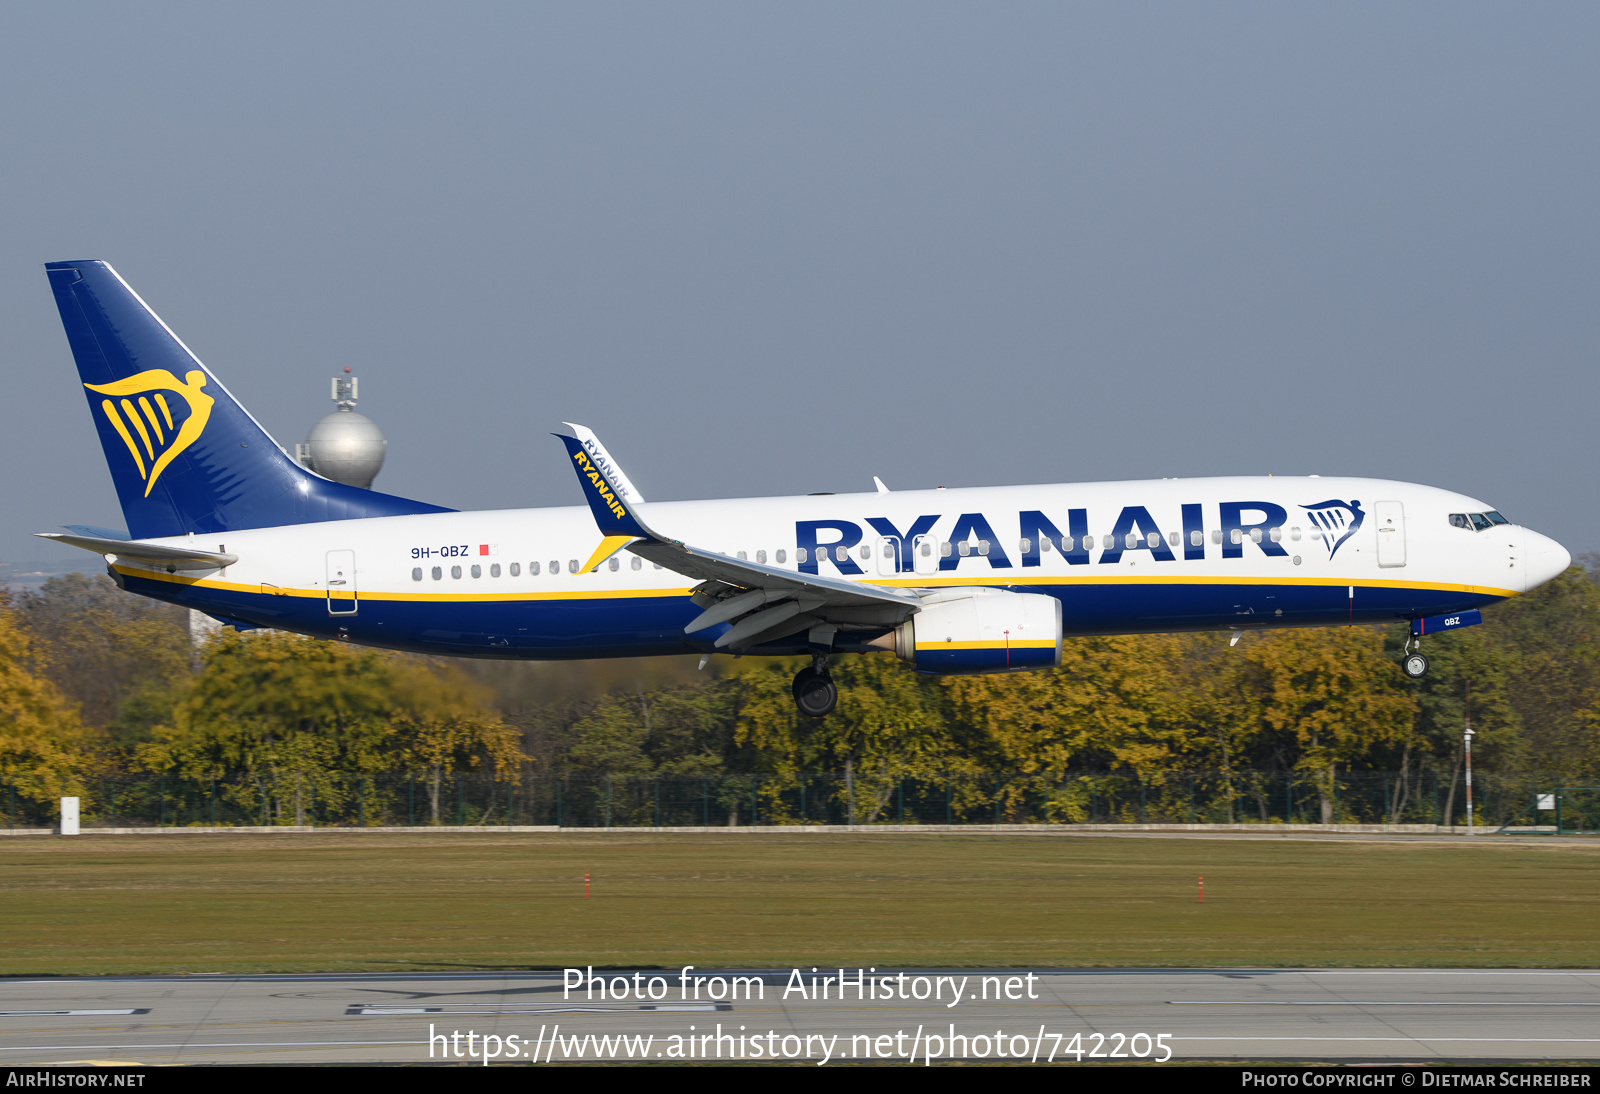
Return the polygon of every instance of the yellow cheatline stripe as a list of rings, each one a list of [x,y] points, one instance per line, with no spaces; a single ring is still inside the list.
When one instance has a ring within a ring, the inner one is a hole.
[[[142,480],[147,477],[143,458],[140,454],[136,445],[112,402],[108,399],[102,401],[102,407],[112,425],[124,441],[137,466]]]
[[[1048,588],[1076,584],[1204,585],[1209,584],[1258,585],[1349,586],[1453,592],[1508,598],[1520,595],[1517,591],[1487,587],[1438,583],[1343,579],[1319,579],[1219,578],[1119,579],[1111,577],[1095,577],[1064,581],[1057,578],[1022,581],[998,581],[979,579],[940,579],[929,581],[884,580],[870,584],[915,587],[981,586],[1002,587],[1017,585]],[[662,589],[638,589],[544,592],[476,593],[451,593],[380,591],[358,591],[359,599],[375,601],[433,602],[498,602],[687,597],[691,592],[690,587]],[[229,591],[322,599],[328,595],[324,589],[278,588],[255,583],[247,584],[173,574],[118,564],[117,572],[150,580]]]
[[[1003,641],[939,642],[916,642],[915,647],[918,651],[955,650],[993,650],[1033,648],[1046,648],[1053,649],[1056,645],[1055,640],[1016,640],[1008,643]]]
[[[930,575],[914,579],[887,579],[869,582],[876,585],[908,588],[1041,586],[1054,587],[1077,585],[1218,585],[1247,586],[1354,587],[1458,592],[1507,598],[1522,594],[1515,590],[1473,585],[1374,578],[1303,577],[1227,576],[1183,576],[1051,575],[1040,574],[1036,577],[964,578],[937,578]]]
[[[164,445],[165,439],[158,420],[147,398],[140,396],[139,405],[154,430],[158,445]]]
[[[168,430],[174,430],[174,422],[168,405],[162,393],[157,392],[154,396],[161,410],[167,426]]]
[[[580,573],[588,573],[592,572],[607,559],[617,552],[624,545],[638,538],[637,536],[605,536],[600,544],[580,569]]]
[[[154,460],[154,450],[148,433],[135,408],[128,399],[124,398],[120,402],[121,407],[141,439],[150,458]]]

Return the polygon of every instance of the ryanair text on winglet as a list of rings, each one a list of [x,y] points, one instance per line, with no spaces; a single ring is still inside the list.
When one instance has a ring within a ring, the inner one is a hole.
[[[590,480],[600,497],[619,519],[626,515],[623,507],[616,499],[613,487],[593,463],[586,452],[580,449],[573,452],[573,459],[579,463],[580,472]]]

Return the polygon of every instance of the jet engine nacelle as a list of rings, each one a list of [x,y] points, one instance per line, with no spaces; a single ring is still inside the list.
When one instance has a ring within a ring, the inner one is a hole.
[[[925,599],[921,611],[895,630],[896,655],[914,665],[917,671],[940,674],[973,674],[1031,670],[1059,666],[1061,659],[1062,628],[1060,600],[1051,596],[980,587],[948,590]]]

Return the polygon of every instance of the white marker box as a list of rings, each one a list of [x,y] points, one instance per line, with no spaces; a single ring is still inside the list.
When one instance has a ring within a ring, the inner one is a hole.
[[[60,799],[60,835],[78,835],[80,831],[80,798],[75,797],[64,797]]]

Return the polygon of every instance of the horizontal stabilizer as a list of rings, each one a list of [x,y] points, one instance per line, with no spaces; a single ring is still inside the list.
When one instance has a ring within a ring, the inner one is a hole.
[[[219,569],[238,561],[237,556],[229,553],[211,552],[184,547],[173,547],[136,541],[56,533],[38,533],[38,537],[86,550],[97,554],[114,556],[160,567],[173,571],[182,570],[208,570]]]
[[[85,537],[125,541],[133,539],[126,531],[83,525],[65,525],[67,531],[76,535]]]

